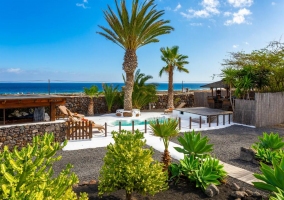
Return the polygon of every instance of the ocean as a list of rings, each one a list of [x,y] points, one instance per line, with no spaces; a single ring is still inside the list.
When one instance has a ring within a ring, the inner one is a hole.
[[[102,91],[102,83],[0,83],[0,94],[55,94],[62,94],[67,93],[71,94],[76,93],[82,93],[84,87],[88,88],[92,86],[93,85],[97,85],[100,91]],[[181,91],[183,87],[183,89],[194,90],[196,90],[207,89],[199,87],[208,83],[174,83],[174,90],[177,91]],[[158,85],[157,90],[160,91],[167,91],[168,89],[168,84],[166,83],[157,83]],[[107,84],[111,84],[114,86],[118,85],[120,90],[123,85],[124,87],[124,83],[105,83]]]

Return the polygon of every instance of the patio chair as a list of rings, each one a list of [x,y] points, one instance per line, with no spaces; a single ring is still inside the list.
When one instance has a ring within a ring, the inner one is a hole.
[[[80,119],[85,117],[84,115],[76,113],[72,113],[66,106],[61,105],[57,107],[59,108],[59,110],[63,113],[64,117],[73,117],[80,118]]]
[[[175,109],[173,108],[169,108],[164,110],[164,114],[173,113],[171,112]],[[177,108],[181,108],[185,106],[186,104],[187,103],[183,102],[181,104],[176,107]]]

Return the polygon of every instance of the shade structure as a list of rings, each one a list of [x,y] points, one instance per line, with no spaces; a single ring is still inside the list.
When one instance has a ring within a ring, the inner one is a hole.
[[[200,86],[200,87],[209,88],[222,88],[229,89],[229,85],[225,84],[223,80],[222,80],[208,84]]]

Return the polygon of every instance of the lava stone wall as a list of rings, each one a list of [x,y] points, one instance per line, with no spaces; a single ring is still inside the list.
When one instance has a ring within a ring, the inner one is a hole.
[[[66,107],[72,111],[78,113],[86,115],[87,113],[89,103],[91,99],[89,97],[83,96],[68,96],[66,99]],[[193,107],[194,105],[194,95],[191,93],[184,93],[179,94],[175,94],[174,97],[174,101],[175,107],[179,105],[182,102],[186,102],[185,108],[186,107]],[[98,97],[94,97],[93,102],[94,100],[94,113],[97,114],[102,114],[107,113],[107,104],[104,96],[103,95]],[[151,104],[151,109],[163,109],[167,108],[167,103],[168,95],[166,94],[157,94],[158,98],[157,102]],[[115,112],[118,109],[123,107],[119,106],[118,106],[115,102],[111,112]],[[150,105],[146,105],[141,108],[141,110],[148,110]],[[56,112],[59,114],[60,112],[58,108]]]
[[[49,122],[44,122],[46,123],[34,124],[18,125],[4,126],[0,128],[0,151],[2,151],[4,147],[4,146],[8,146],[11,151],[16,146],[20,147],[18,148],[20,149],[33,141],[33,137],[38,135],[42,136],[45,133],[54,133],[55,137],[55,141],[59,142],[63,142],[65,139],[66,126],[64,122],[59,123]]]

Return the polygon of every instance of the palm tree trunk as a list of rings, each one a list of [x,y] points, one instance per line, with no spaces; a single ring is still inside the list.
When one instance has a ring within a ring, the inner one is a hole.
[[[174,97],[173,92],[173,69],[174,68],[170,67],[168,81],[169,85],[168,83],[168,106],[166,107],[170,108],[174,108],[173,95]]]
[[[164,153],[162,157],[162,161],[164,165],[163,167],[163,171],[167,171],[168,169],[169,164],[170,166],[171,160],[171,159],[169,151],[166,149],[165,148]]]
[[[90,98],[90,102],[89,102],[87,115],[89,116],[93,116],[94,114],[94,99],[92,98]]]
[[[125,53],[123,67],[124,72],[125,70],[126,76],[126,83],[124,93],[124,110],[132,110],[132,96],[134,81],[134,72],[137,67],[137,58],[136,51],[127,49]]]

